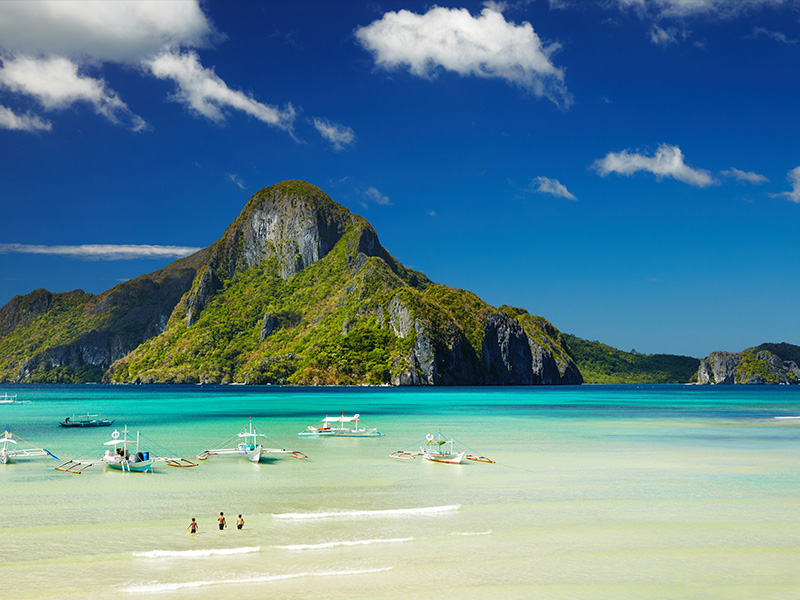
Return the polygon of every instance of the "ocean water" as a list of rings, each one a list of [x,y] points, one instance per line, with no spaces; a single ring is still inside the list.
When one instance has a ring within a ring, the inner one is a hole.
[[[800,417],[800,390],[788,387],[590,386],[563,388],[457,388],[443,389],[226,387],[0,386],[30,403],[0,406],[0,425],[63,458],[99,458],[112,430],[126,425],[143,436],[143,450],[189,457],[236,434],[249,420],[286,446],[309,455],[305,461],[282,457],[255,465],[235,456],[213,456],[196,468],[180,469],[157,464],[154,473],[123,473],[94,467],[79,475],[54,471],[54,459],[26,459],[0,467],[0,578],[3,599],[187,598],[222,599],[259,595],[273,599],[446,598],[473,599],[795,599],[800,597]],[[388,456],[439,428],[497,463],[437,464]],[[360,412],[366,425],[380,429],[386,437],[369,439],[306,439],[296,434],[325,415]],[[91,410],[117,420],[112,428],[63,429],[56,422]],[[215,517],[224,510],[230,528],[219,532]],[[186,530],[192,516],[200,523],[197,535]],[[240,512],[246,521],[241,532],[232,525]]]

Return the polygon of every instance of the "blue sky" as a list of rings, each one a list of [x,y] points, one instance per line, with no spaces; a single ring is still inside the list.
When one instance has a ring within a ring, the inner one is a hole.
[[[493,305],[512,304],[548,318],[561,330],[627,350],[705,356],[715,350],[737,351],[765,341],[800,343],[800,281],[795,264],[800,206],[800,77],[800,1],[784,0],[542,0],[503,3],[386,1],[69,2],[0,2],[0,304],[38,288],[100,292],[217,240],[256,190],[285,179],[308,180],[374,225],[384,246],[398,259],[440,283],[472,290]]]

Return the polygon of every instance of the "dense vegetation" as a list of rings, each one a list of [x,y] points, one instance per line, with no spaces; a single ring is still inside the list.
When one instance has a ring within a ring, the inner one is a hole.
[[[586,383],[617,384],[630,384],[634,383],[647,384],[685,383],[693,381],[697,373],[699,360],[691,357],[665,354],[650,355],[625,352],[596,341],[588,341],[575,336],[564,334],[567,343]]]

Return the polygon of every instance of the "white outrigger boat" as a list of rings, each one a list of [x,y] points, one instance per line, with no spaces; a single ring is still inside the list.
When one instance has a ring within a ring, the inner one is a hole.
[[[226,440],[213,449],[205,450],[195,457],[201,460],[205,460],[210,456],[232,454],[242,456],[251,462],[258,463],[264,454],[288,454],[294,458],[303,459],[308,457],[300,451],[275,448],[267,448],[260,442],[259,437],[281,445],[278,441],[270,437],[253,425],[251,418],[248,424],[235,436]]]
[[[341,416],[331,417],[326,415],[319,425],[313,426],[309,426],[304,430],[297,435],[312,437],[379,437],[384,435],[375,428],[359,427],[360,415],[345,416],[343,411]],[[352,427],[346,425],[352,423]]]
[[[0,437],[0,464],[7,464],[17,458],[33,458],[37,457],[48,456],[57,460],[61,460],[46,449],[38,447],[5,430],[1,439]]]
[[[111,468],[125,472],[150,472],[155,462],[165,462],[168,466],[181,467],[194,467],[198,464],[183,458],[174,457],[151,456],[149,452],[139,450],[140,435],[138,431],[134,440],[127,435],[131,432],[125,426],[121,434],[117,429],[112,434],[112,439],[102,445],[107,446],[112,446],[113,450],[107,448],[101,459],[92,461],[86,461],[78,459],[71,459],[55,468],[56,470],[79,474],[89,467],[99,464],[104,464]]]
[[[450,464],[460,464],[464,459],[478,462],[491,463],[496,462],[486,457],[473,454],[464,445],[459,443],[452,437],[447,437],[439,430],[436,435],[430,431],[424,439],[414,443],[405,449],[394,452],[390,455],[395,458],[411,460],[418,456],[429,461]],[[415,446],[419,446],[419,452],[413,452],[408,449]]]
[[[26,400],[19,400],[17,394],[11,395],[6,392],[0,397],[0,404],[23,404],[29,402]]]

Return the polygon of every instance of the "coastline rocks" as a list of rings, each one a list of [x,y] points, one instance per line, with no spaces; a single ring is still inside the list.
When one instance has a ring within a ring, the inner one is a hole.
[[[727,385],[742,384],[746,385],[781,384],[786,385],[800,383],[800,369],[794,361],[790,360],[785,361],[771,351],[752,348],[739,353],[717,351],[700,361],[697,378],[698,384]]]

